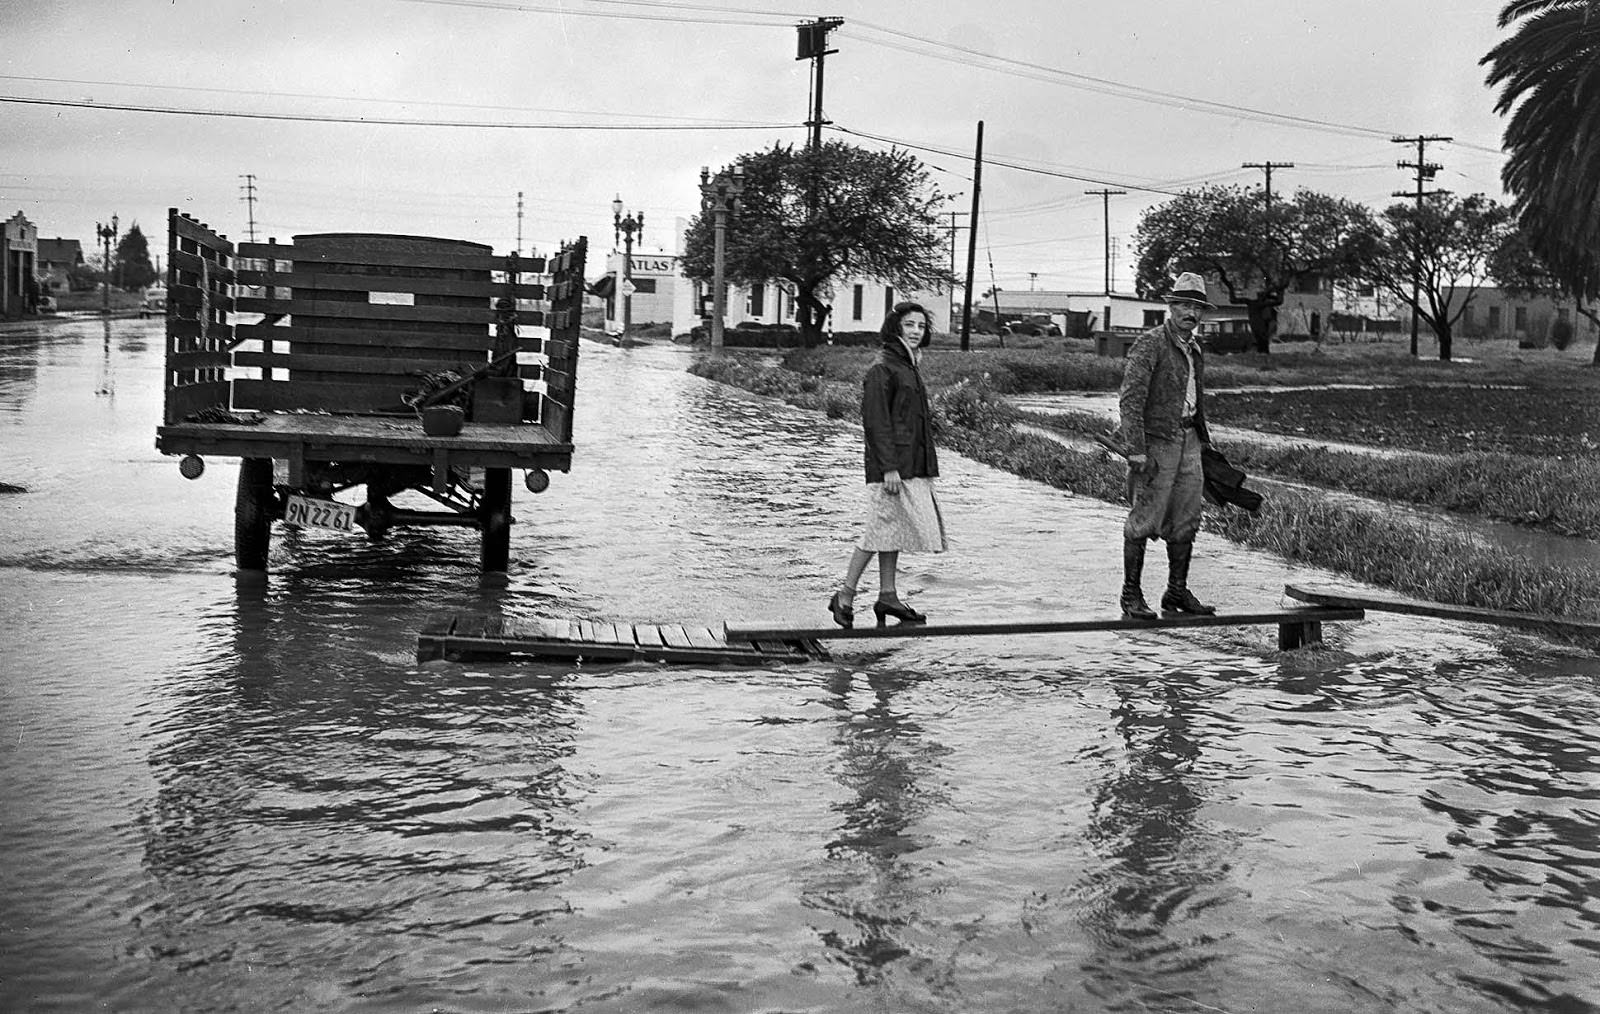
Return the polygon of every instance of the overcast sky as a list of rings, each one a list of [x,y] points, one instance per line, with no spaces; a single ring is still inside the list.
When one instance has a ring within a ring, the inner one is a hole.
[[[1104,276],[1102,200],[1085,189],[1128,190],[1110,200],[1110,230],[1122,253],[1114,268],[1117,288],[1130,289],[1133,233],[1142,210],[1203,181],[1260,186],[1264,174],[1242,162],[1295,162],[1272,173],[1275,194],[1306,186],[1381,207],[1414,182],[1394,162],[1415,157],[1391,135],[1451,135],[1455,142],[1429,145],[1441,188],[1499,196],[1501,126],[1478,59],[1497,41],[1496,5],[1408,0],[1075,1],[1071,0],[835,0],[823,6],[744,0],[71,0],[47,4],[0,0],[0,218],[22,211],[45,237],[79,238],[89,250],[97,221],[139,222],[157,253],[165,250],[165,209],[175,205],[239,241],[248,236],[242,174],[255,175],[257,237],[331,231],[397,232],[476,240],[506,251],[517,244],[517,191],[524,192],[523,247],[543,250],[584,233],[598,252],[612,247],[612,197],[645,214],[644,249],[673,244],[673,223],[698,211],[698,169],[777,142],[805,142],[810,65],[796,61],[796,23],[824,16],[843,18],[825,65],[825,112],[841,137],[868,147],[906,146],[923,158],[954,211],[969,208],[976,123],[986,122],[977,280],[1012,288],[1099,290]]]

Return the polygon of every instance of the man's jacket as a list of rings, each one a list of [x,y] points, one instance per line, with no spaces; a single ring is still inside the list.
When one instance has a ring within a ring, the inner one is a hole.
[[[1170,320],[1140,336],[1128,354],[1120,394],[1120,436],[1132,454],[1145,454],[1148,439],[1177,440],[1181,435],[1183,405],[1190,369],[1180,343],[1187,341]],[[1210,442],[1204,415],[1203,355],[1196,344],[1190,352],[1194,364],[1196,387],[1195,431],[1202,445]]]

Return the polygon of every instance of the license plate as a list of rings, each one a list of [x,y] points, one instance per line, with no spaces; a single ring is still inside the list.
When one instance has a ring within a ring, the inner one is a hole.
[[[289,524],[327,529],[348,533],[354,532],[356,525],[356,507],[334,501],[291,494],[286,500],[284,521]]]

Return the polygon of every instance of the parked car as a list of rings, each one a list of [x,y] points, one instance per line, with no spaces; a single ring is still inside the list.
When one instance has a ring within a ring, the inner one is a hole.
[[[144,295],[144,300],[140,312],[141,318],[154,314],[165,314],[166,306],[167,291],[165,287],[157,285],[147,288]]]
[[[1002,333],[1038,337],[1044,336],[1057,337],[1062,335],[1061,328],[1047,317],[1031,317],[1012,320],[1003,326]]]

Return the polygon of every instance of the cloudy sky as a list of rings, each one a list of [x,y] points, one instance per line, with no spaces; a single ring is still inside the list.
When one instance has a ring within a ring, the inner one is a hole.
[[[835,0],[821,7],[753,0],[74,0],[46,4],[0,1],[0,219],[21,211],[47,236],[77,238],[90,248],[98,221],[139,222],[157,252],[165,248],[165,209],[175,205],[237,240],[249,235],[243,175],[254,175],[257,237],[328,231],[398,232],[475,240],[505,251],[517,244],[517,192],[523,192],[523,247],[544,250],[582,233],[609,250],[614,196],[646,215],[645,249],[673,245],[673,223],[698,211],[698,168],[777,143],[805,142],[810,65],[796,61],[796,23],[841,17],[826,64],[824,104],[832,136],[870,147],[904,146],[922,157],[957,212],[969,208],[976,123],[986,123],[977,279],[1007,288],[1100,289],[1103,273],[1103,199],[1085,190],[1127,190],[1109,201],[1117,288],[1130,286],[1133,234],[1141,211],[1202,181],[1259,186],[1265,174],[1242,163],[1294,162],[1272,173],[1275,194],[1306,186],[1382,207],[1414,183],[1394,162],[1415,157],[1393,135],[1453,136],[1427,149],[1443,189],[1498,194],[1500,124],[1478,60],[1497,39],[1496,4],[1377,0],[1116,0]]]

